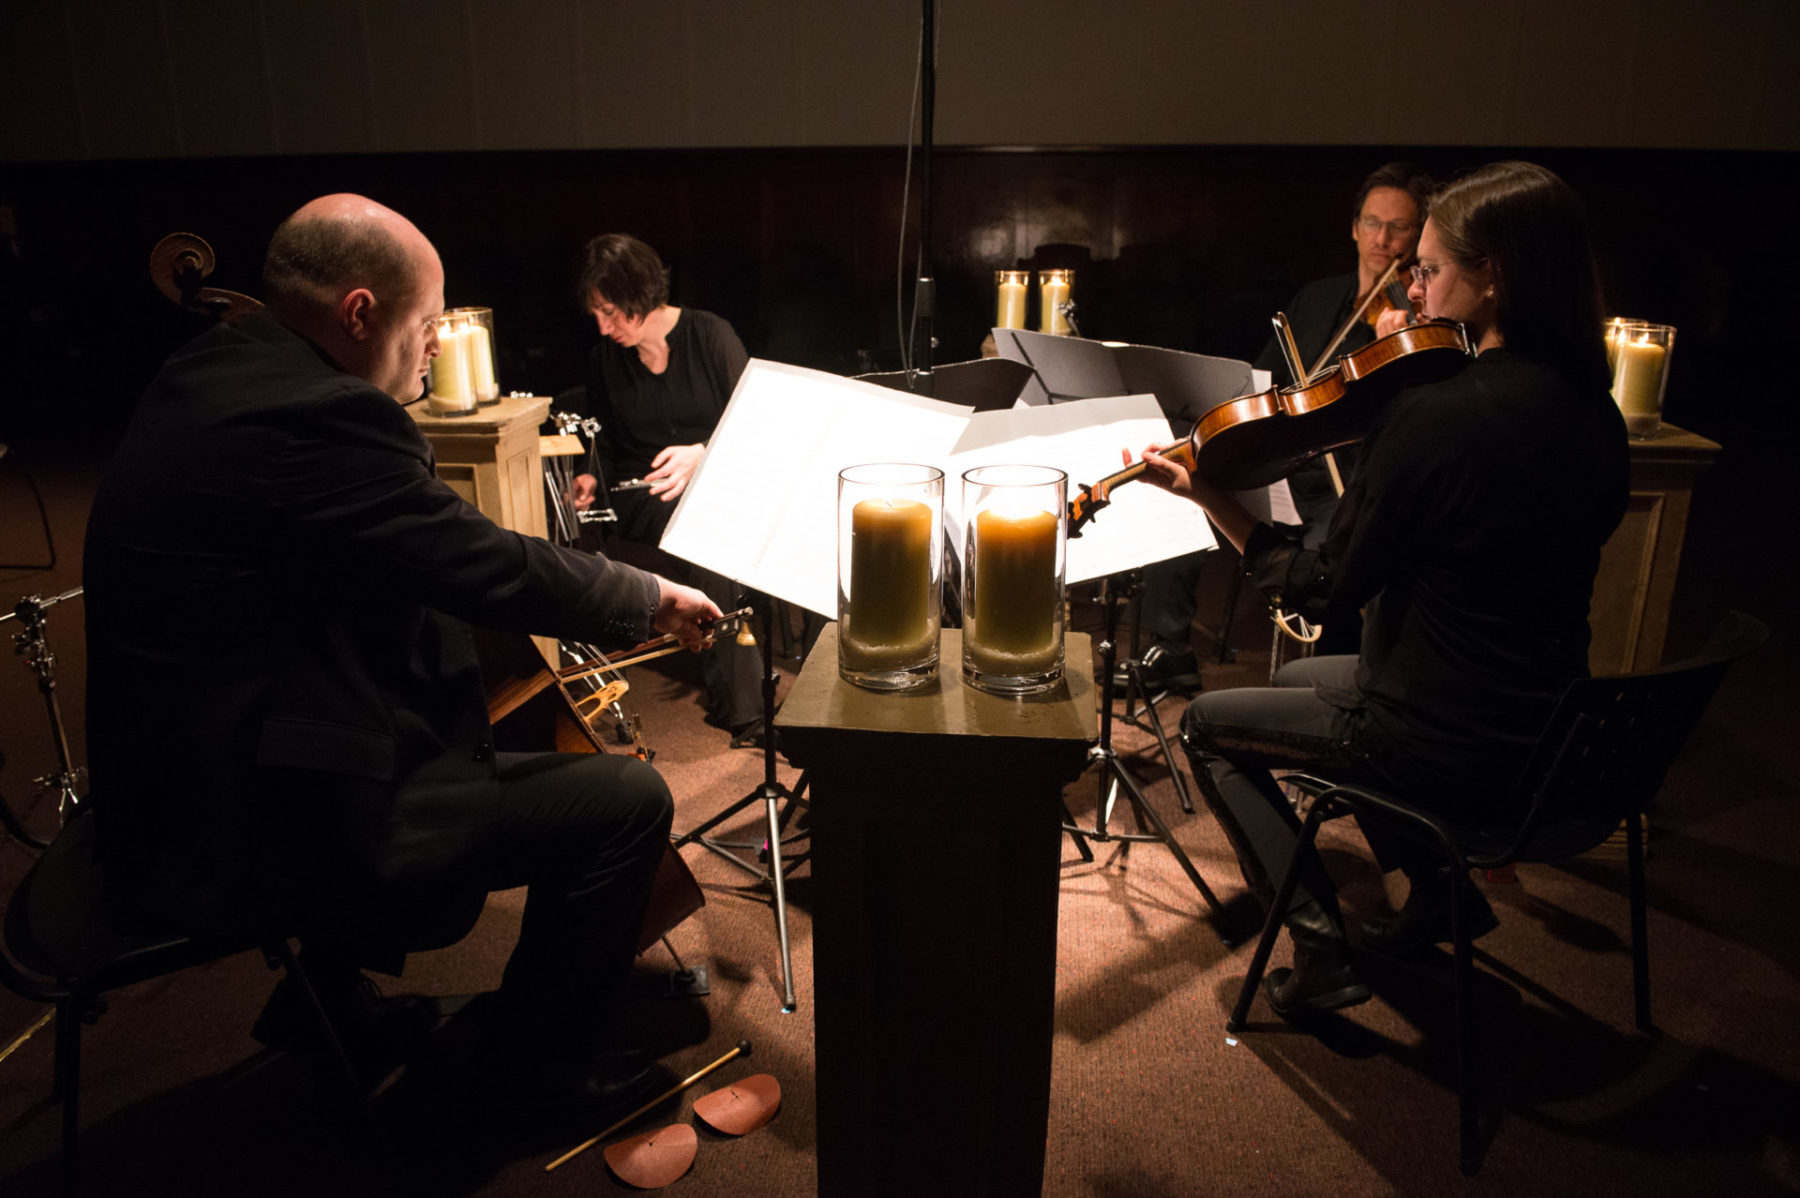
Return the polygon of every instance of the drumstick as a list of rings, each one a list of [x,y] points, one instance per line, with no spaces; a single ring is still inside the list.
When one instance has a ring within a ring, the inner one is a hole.
[[[667,1091],[650,1100],[593,1137],[567,1152],[545,1166],[545,1172],[553,1170],[667,1099],[690,1087],[711,1073],[739,1056],[748,1056],[751,1051],[751,1042],[742,1038],[734,1048]]]

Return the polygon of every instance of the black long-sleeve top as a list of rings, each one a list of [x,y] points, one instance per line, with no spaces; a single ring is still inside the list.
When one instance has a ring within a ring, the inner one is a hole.
[[[607,338],[597,342],[589,356],[586,412],[600,421],[596,444],[610,482],[646,475],[656,454],[668,446],[704,443],[710,438],[748,361],[747,352],[727,321],[708,312],[684,307],[668,336],[669,360],[662,375],[646,369],[635,348],[621,346]]]
[[[1363,444],[1361,465],[1318,552],[1300,549],[1296,529],[1260,525],[1246,546],[1246,569],[1260,588],[1292,610],[1317,617],[1329,603],[1364,606],[1366,615],[1354,692],[1324,694],[1328,701],[1360,712],[1352,739],[1390,781],[1402,787],[1455,786],[1478,799],[1506,794],[1567,682],[1587,674],[1588,607],[1601,549],[1622,518],[1627,498],[1628,448],[1622,417],[1603,388],[1577,385],[1552,368],[1501,349],[1486,351],[1451,379],[1396,394]]]

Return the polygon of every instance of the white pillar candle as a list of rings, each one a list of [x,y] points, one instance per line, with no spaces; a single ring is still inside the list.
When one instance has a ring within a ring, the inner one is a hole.
[[[465,343],[467,339],[463,329],[453,326],[440,326],[438,332],[440,354],[430,362],[430,410],[437,415],[472,411],[477,406]]]
[[[1026,320],[1027,288],[1025,283],[1008,281],[998,284],[998,299],[996,327],[1011,329],[1024,329]]]
[[[492,339],[486,326],[478,321],[471,321],[464,330],[463,345],[469,361],[469,376],[473,393],[478,401],[490,403],[498,399],[498,391],[493,358]]]
[[[843,617],[840,650],[845,666],[857,670],[899,669],[919,660],[938,635],[930,602],[932,581],[931,558],[933,511],[925,503],[907,499],[870,499],[856,503],[852,511],[850,602]]]
[[[1617,346],[1613,394],[1625,417],[1628,429],[1635,436],[1653,436],[1659,423],[1667,353],[1664,347],[1645,338],[1635,340],[1621,338]]]
[[[1040,285],[1040,332],[1058,335],[1067,335],[1070,331],[1067,315],[1063,310],[1063,305],[1068,301],[1070,294],[1070,282],[1059,278],[1050,278]]]
[[[1058,520],[1054,512],[1010,512],[989,508],[976,515],[972,624],[966,633],[970,654],[980,671],[996,674],[1030,674],[1054,666],[1060,648],[1056,636],[1056,614],[1061,601],[1056,570]]]

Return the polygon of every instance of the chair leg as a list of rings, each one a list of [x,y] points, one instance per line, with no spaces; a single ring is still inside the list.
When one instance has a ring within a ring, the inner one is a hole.
[[[1631,937],[1636,1027],[1642,1032],[1649,1033],[1654,1031],[1650,1007],[1644,855],[1640,814],[1635,810],[1630,813],[1627,823],[1627,836]]]
[[[78,1144],[79,1118],[78,1099],[81,1015],[79,997],[72,995],[57,1002],[53,1094],[62,1104],[61,1183],[63,1195],[74,1196],[78,1185]]]
[[[1453,868],[1452,919],[1454,971],[1454,1000],[1459,1113],[1459,1164],[1464,1175],[1472,1177],[1480,1168],[1478,1071],[1475,1059],[1474,978],[1468,914],[1471,906],[1467,900],[1472,883],[1465,870]]]
[[[1244,1025],[1293,894],[1298,884],[1303,856],[1314,843],[1328,803],[1316,800],[1310,809],[1294,852],[1289,861],[1265,918],[1265,923],[1235,1005],[1226,1025],[1228,1032],[1238,1033]]]
[[[271,943],[265,951],[283,966],[289,976],[295,979],[320,1030],[324,1041],[334,1059],[347,1090],[365,1128],[378,1136],[378,1130],[364,1087],[330,1017],[323,1007],[309,976],[288,942],[283,939]]]

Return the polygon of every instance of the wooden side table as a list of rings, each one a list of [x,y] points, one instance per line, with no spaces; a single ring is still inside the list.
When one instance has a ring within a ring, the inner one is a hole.
[[[423,399],[406,408],[434,448],[437,475],[496,524],[527,535],[544,538],[547,528],[543,474],[539,449],[539,427],[547,415],[551,401],[547,396],[510,396],[466,416],[433,416]],[[548,638],[533,638],[548,662],[558,661],[556,642]]]
[[[1692,493],[1699,474],[1710,466],[1719,449],[1719,444],[1666,423],[1655,437],[1631,443],[1630,499],[1624,518],[1602,552],[1590,609],[1590,669],[1595,675],[1622,674],[1656,667],[1661,661]]]
[[[960,682],[961,631],[944,629],[938,683],[911,693],[883,694],[855,688],[838,677],[837,625],[823,632],[775,721],[787,756],[809,776],[814,915],[813,942],[819,1193],[860,1198],[946,1193],[1037,1195],[1041,1191],[1049,1106],[1063,787],[1083,771],[1098,730],[1091,645],[1086,634],[1068,634],[1066,685],[1044,695],[1010,700],[976,692]]]

